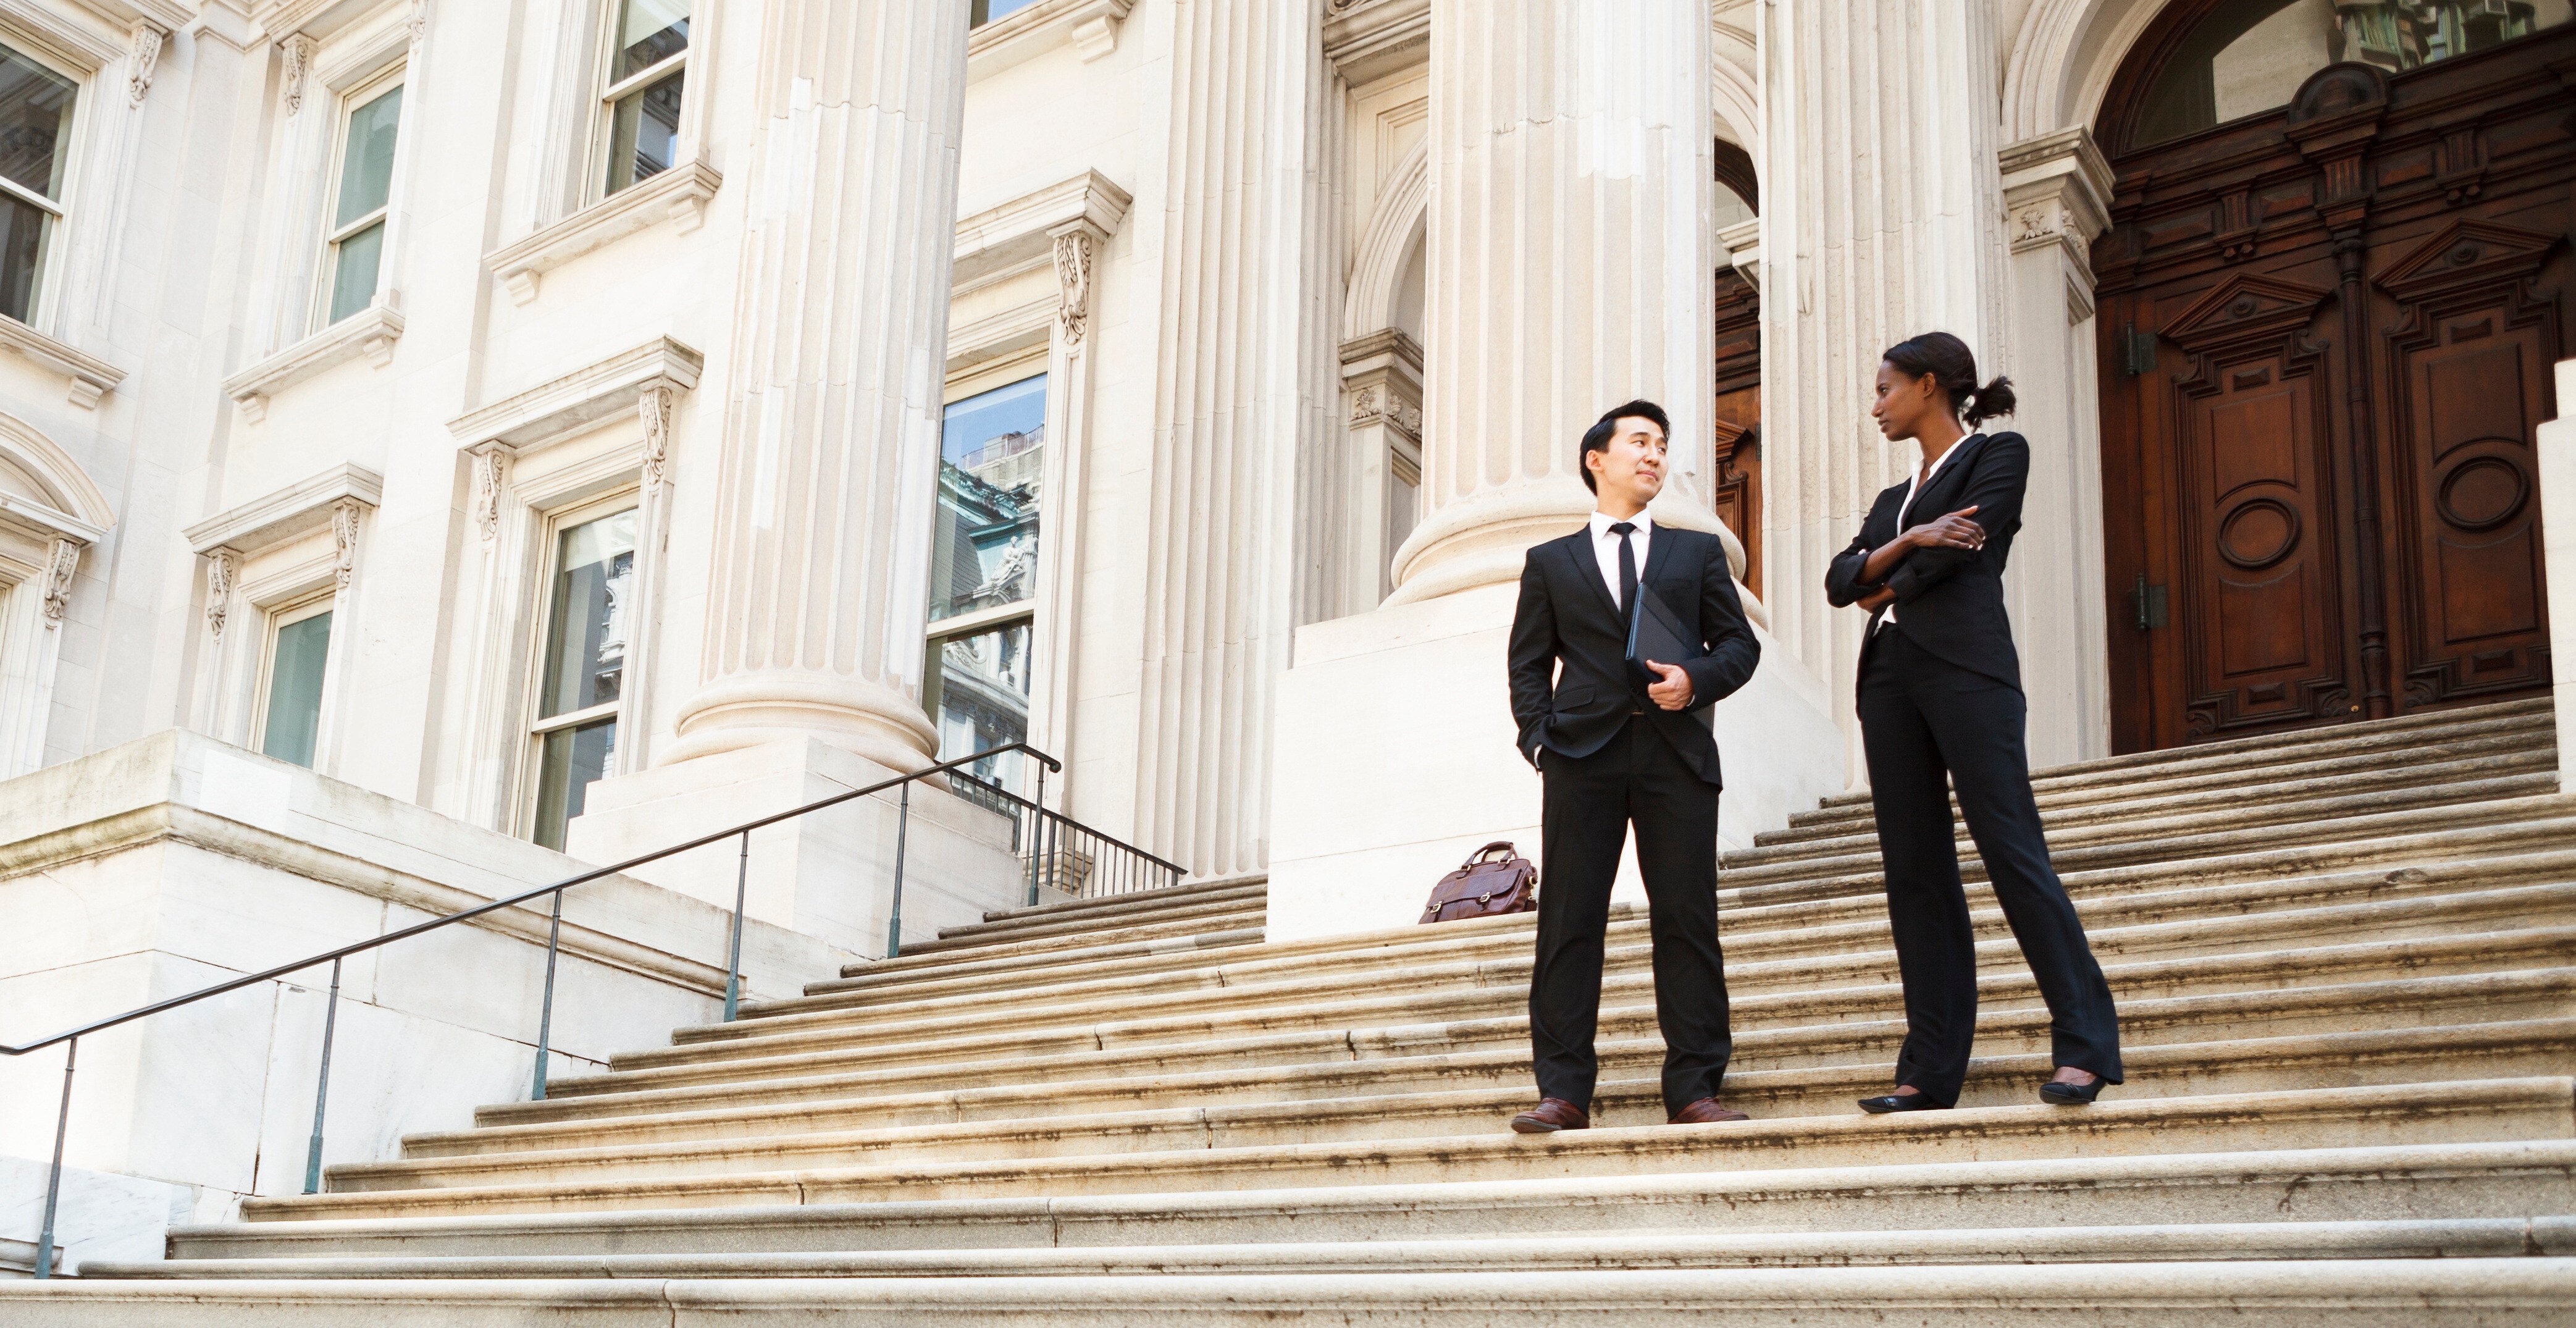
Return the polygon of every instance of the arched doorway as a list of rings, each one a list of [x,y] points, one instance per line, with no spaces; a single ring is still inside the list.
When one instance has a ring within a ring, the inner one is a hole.
[[[2146,32],[2113,82],[2095,131],[2116,172],[2111,227],[2095,245],[2114,749],[2135,751],[2542,692],[2550,682],[2533,428],[2555,414],[2549,366],[2569,350],[2563,323],[2576,268],[2569,246],[2576,153],[2566,117],[2576,46],[2568,1],[2180,0]]]

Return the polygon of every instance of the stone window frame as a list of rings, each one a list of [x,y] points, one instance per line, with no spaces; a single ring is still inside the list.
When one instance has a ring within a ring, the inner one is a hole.
[[[604,778],[632,771],[629,750],[638,736],[639,715],[634,712],[635,691],[621,684],[617,700],[551,717],[541,717],[548,631],[561,534],[576,525],[628,511],[638,513],[632,596],[626,642],[630,668],[651,648],[642,628],[653,620],[640,598],[646,590],[645,498],[639,450],[633,469],[617,469],[603,490],[594,476],[539,489],[520,517],[532,526],[528,543],[532,561],[521,603],[526,622],[518,713],[521,739],[511,761],[514,782],[505,832],[532,839],[537,829],[544,741],[553,732],[610,718],[616,723],[619,736],[617,756]],[[628,460],[622,447],[616,459]]]
[[[365,540],[381,499],[382,477],[365,467],[343,463],[291,486],[207,517],[183,531],[205,572],[205,598],[193,727],[219,740],[257,752],[276,617],[327,594],[334,614],[328,641],[312,770],[328,776],[335,771],[356,617],[364,610],[359,595]],[[260,636],[251,648],[241,644],[247,626],[256,621]]]
[[[399,89],[405,96],[396,127],[395,159],[392,168],[397,180],[412,133],[412,100],[408,65],[397,61],[335,92],[330,141],[324,160],[325,173],[318,216],[319,247],[314,263],[306,327],[307,335],[320,336],[336,325],[328,314],[336,293],[336,250],[342,242],[378,219],[385,227],[374,291],[370,293],[369,307],[377,307],[392,287],[390,261],[393,257],[398,215],[390,188],[386,204],[364,217],[344,225],[335,223],[337,201],[343,182],[351,122],[357,111],[382,96]],[[351,322],[366,317],[364,311],[351,315]]]
[[[618,713],[620,736],[611,776],[642,770],[648,761],[660,664],[660,624],[674,488],[669,451],[704,362],[697,351],[667,336],[657,336],[450,421],[469,495],[467,558],[459,578],[460,668],[461,723],[444,779],[455,791],[452,815],[521,838],[533,834],[537,770],[533,734],[555,525],[567,512],[605,513],[600,504],[631,495],[639,509],[633,611]]]
[[[683,78],[679,120],[682,135],[675,141],[671,166],[659,174],[668,174],[697,157],[703,133],[692,114],[704,100],[699,84],[706,62],[699,57],[700,17],[698,11],[708,0],[692,0],[688,44],[679,54],[622,80],[612,79],[618,23],[627,0],[591,0],[598,13],[592,36],[591,113],[583,175],[583,205],[600,202],[613,195],[606,186],[609,146],[614,134],[614,109],[620,89],[636,93],[676,70]],[[630,183],[629,190],[650,185],[651,178]]]
[[[325,613],[335,614],[325,645],[324,684],[316,699],[317,723],[313,768],[319,768],[325,749],[320,730],[330,714],[341,639],[338,606],[327,572],[316,576],[311,568],[296,568],[283,588],[268,589],[251,599],[261,613],[260,649],[253,669],[253,684],[244,747],[268,756],[264,746],[279,642],[285,628]]]

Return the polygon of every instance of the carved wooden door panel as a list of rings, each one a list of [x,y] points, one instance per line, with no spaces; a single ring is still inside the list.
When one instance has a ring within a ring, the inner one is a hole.
[[[2562,308],[2576,292],[2576,118],[2566,113],[2576,76],[2576,27],[2396,75],[2347,63],[2313,74],[2290,106],[2116,157],[2112,228],[2095,244],[2114,748],[2128,752],[2538,692],[2550,679],[2534,428],[2556,414],[2549,366],[2566,352]],[[2123,131],[2117,86],[2101,129],[2109,142]]]
[[[1760,313],[1758,291],[1739,273],[1728,267],[1717,272],[1714,428],[1715,448],[1712,504],[1719,516],[1744,544],[1746,554],[1745,583],[1756,595],[1762,594]]]

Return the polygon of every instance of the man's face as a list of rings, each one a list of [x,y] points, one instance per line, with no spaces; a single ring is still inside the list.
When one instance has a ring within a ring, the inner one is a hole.
[[[1606,449],[1586,454],[1585,460],[1601,490],[1627,493],[1642,502],[1657,496],[1664,481],[1669,443],[1662,430],[1652,420],[1641,417],[1624,416],[1615,421],[1613,435]]]

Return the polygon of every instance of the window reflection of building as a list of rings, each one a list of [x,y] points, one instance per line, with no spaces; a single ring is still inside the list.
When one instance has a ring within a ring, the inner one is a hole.
[[[624,678],[638,511],[629,509],[559,527],[535,727],[537,779],[531,838],[549,847],[561,848],[568,822],[582,813],[588,784],[606,775],[615,759]]]
[[[931,575],[929,655],[925,672],[925,703],[939,731],[942,760],[1026,739],[1029,730],[1030,664],[1045,452],[1046,377],[1040,374],[953,402],[945,411]],[[1025,770],[1015,754],[969,768],[976,777],[1017,789]]]

